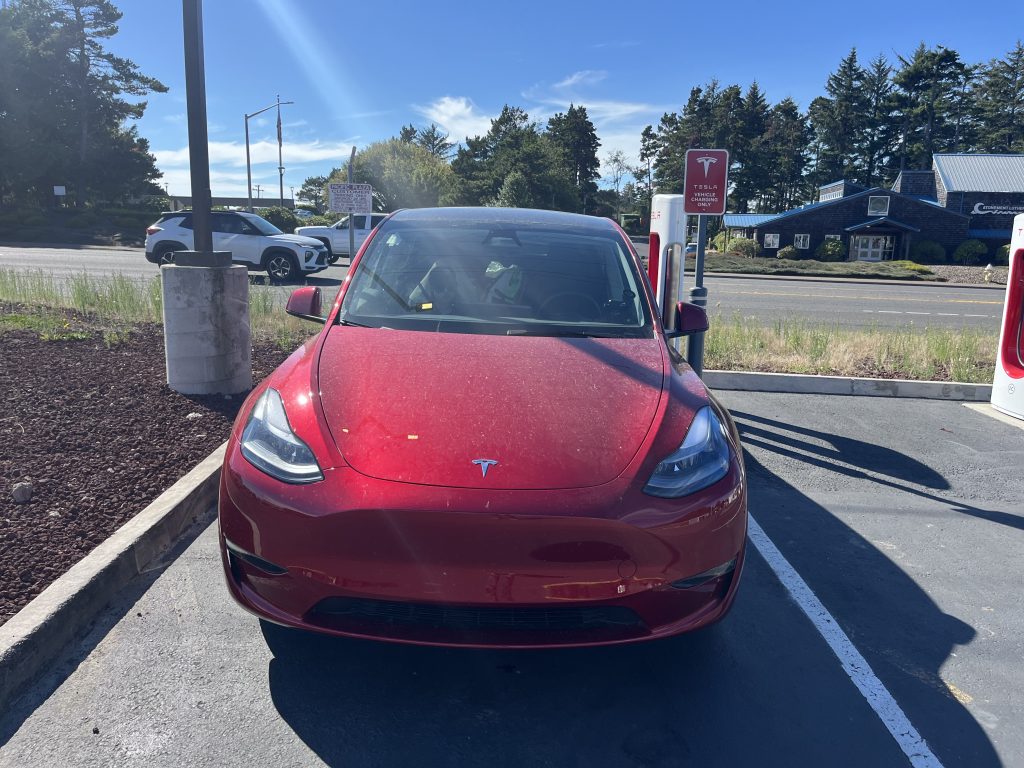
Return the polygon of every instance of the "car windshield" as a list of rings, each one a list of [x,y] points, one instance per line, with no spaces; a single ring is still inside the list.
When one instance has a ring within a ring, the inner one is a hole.
[[[242,216],[263,235],[279,235],[284,233],[278,228],[265,219],[257,215],[253,214],[243,213]]]
[[[392,219],[384,223],[358,265],[342,305],[339,322],[356,325],[442,332],[518,335],[648,338],[654,334],[639,275],[624,240],[614,231],[559,229],[540,225],[474,221],[465,223]]]

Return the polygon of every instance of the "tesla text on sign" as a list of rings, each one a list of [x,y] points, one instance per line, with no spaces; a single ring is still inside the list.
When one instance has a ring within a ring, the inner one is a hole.
[[[684,213],[688,215],[723,215],[726,209],[729,156],[727,150],[713,149],[691,149],[686,152],[684,190]]]
[[[372,188],[371,184],[349,183],[330,183],[329,188],[329,207],[332,212],[343,212],[367,214],[372,212]]]

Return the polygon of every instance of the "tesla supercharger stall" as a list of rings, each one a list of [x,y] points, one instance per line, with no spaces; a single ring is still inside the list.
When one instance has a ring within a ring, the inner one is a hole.
[[[665,327],[674,330],[676,302],[684,300],[683,279],[686,237],[686,216],[683,212],[685,196],[672,194],[655,194],[652,200],[648,269],[648,274]]]
[[[1014,219],[1009,255],[1009,270],[1005,302],[999,341],[991,401],[994,408],[1011,416],[1024,419],[1024,213]]]

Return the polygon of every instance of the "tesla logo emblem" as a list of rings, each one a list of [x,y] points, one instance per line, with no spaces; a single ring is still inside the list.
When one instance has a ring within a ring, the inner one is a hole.
[[[707,178],[709,171],[710,166],[718,162],[717,158],[710,156],[702,156],[695,159],[699,163],[703,166],[705,178]]]
[[[472,461],[472,463],[481,467],[482,475],[485,479],[487,474],[490,467],[499,463],[495,460],[487,459],[476,459]]]

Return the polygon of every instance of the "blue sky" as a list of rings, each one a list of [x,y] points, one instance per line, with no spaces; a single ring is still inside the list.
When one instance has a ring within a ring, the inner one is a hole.
[[[954,48],[971,64],[1003,56],[1024,34],[1024,3],[907,2],[811,3],[792,0],[692,3],[685,0],[649,0],[644,3],[558,0],[491,3],[482,1],[347,3],[329,0],[206,0],[203,6],[212,191],[217,195],[246,195],[244,116],[273,103],[277,95],[295,104],[283,107],[285,196],[308,176],[324,174],[347,159],[350,149],[397,135],[402,125],[439,123],[456,142],[485,132],[505,102],[525,108],[539,122],[575,103],[586,106],[602,142],[600,156],[619,148],[635,161],[642,127],[683,106],[691,88],[713,78],[745,87],[756,78],[772,103],[790,96],[805,110],[843,56],[855,45],[863,63],[882,53],[891,60],[910,54],[920,42]],[[189,194],[181,6],[178,1],[114,0],[124,14],[119,33],[107,46],[171,88],[167,94],[152,94],[139,130],[149,141],[172,194]],[[274,110],[249,120],[254,184],[262,184],[264,197],[277,197],[278,182]]]

